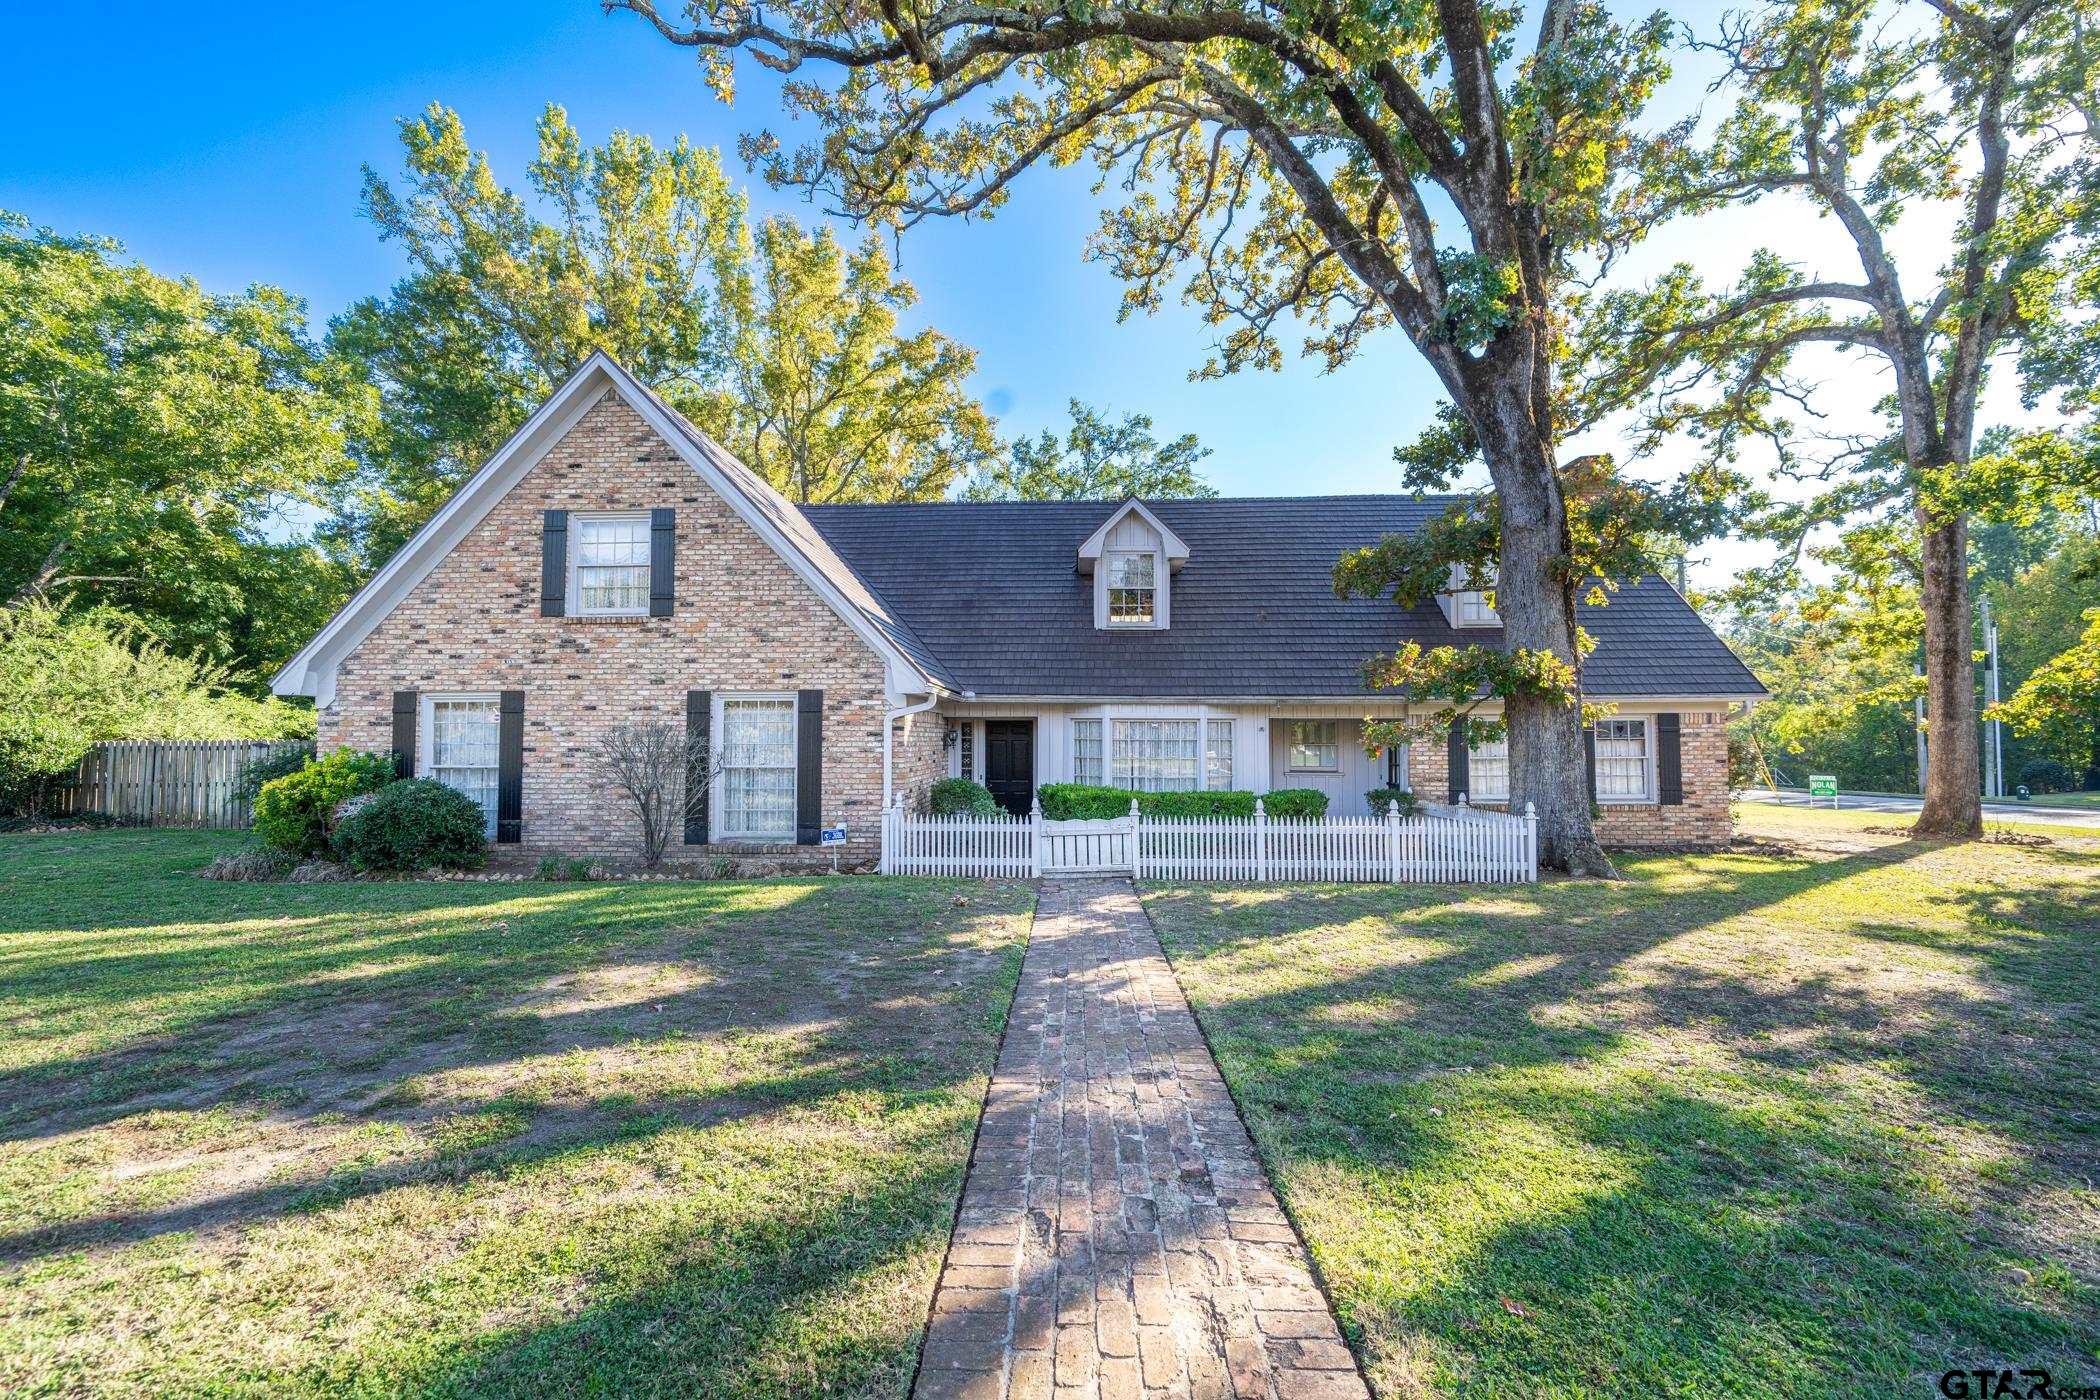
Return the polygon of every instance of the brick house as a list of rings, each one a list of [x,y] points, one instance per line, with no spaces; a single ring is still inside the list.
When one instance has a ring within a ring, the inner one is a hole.
[[[1499,642],[1499,625],[1485,598],[1457,591],[1415,609],[1335,597],[1328,578],[1340,552],[1420,525],[1447,502],[1402,496],[795,507],[606,356],[594,354],[274,679],[276,693],[315,698],[321,746],[393,752],[401,772],[439,777],[482,803],[499,847],[615,858],[634,853],[637,822],[586,763],[597,736],[623,722],[654,720],[704,732],[718,758],[671,854],[829,864],[819,830],[844,825],[846,863],[873,863],[886,803],[919,804],[940,776],[970,775],[1022,812],[1040,783],[1083,780],[1138,789],[1321,787],[1337,813],[1364,811],[1366,790],[1389,783],[1491,806],[1508,792],[1506,748],[1451,743],[1371,756],[1359,740],[1363,719],[1403,714],[1405,698],[1365,688],[1361,661],[1404,642]],[[1583,670],[1586,695],[1618,707],[1593,733],[1593,783],[1606,841],[1629,845],[1716,843],[1728,837],[1725,720],[1763,688],[1672,588],[1651,576],[1581,618],[1599,644]]]

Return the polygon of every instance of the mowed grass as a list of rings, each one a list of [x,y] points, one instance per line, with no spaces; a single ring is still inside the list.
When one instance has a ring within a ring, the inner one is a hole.
[[[1624,883],[1566,882],[1497,890],[1373,887],[1154,887],[1143,894],[1225,1073],[1380,1394],[1408,1395],[1927,1395],[1952,1366],[2048,1366],[2059,1384],[2100,1381],[2100,845],[2080,838],[1946,847],[1869,829],[1891,819],[1743,806],[1749,843],[1725,854],[1623,858]]]
[[[257,886],[206,883],[191,873],[230,839],[198,832],[0,836],[0,1392],[900,1395],[908,1382],[1033,904],[1025,886],[861,879],[573,885],[441,883]]]

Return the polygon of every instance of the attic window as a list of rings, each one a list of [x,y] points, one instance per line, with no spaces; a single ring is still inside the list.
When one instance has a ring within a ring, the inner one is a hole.
[[[1499,614],[1488,600],[1488,595],[1482,591],[1464,591],[1455,595],[1454,608],[1457,625],[1463,627],[1492,627],[1500,624]]]
[[[1151,626],[1155,620],[1156,555],[1149,551],[1115,551],[1105,555],[1104,565],[1107,569],[1107,615],[1111,626]]]

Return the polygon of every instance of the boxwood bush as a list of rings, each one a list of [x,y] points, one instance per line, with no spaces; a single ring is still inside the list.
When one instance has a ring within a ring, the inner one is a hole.
[[[394,762],[391,757],[345,749],[308,763],[297,770],[263,783],[256,795],[253,811],[253,828],[259,840],[301,858],[327,853],[330,849],[331,824],[336,808],[349,798],[376,791],[395,780]]]
[[[930,810],[934,816],[968,815],[973,816],[994,816],[1000,811],[998,803],[986,787],[972,780],[960,778],[945,778],[936,782],[931,789]]]
[[[1139,792],[1105,786],[1074,784],[1046,784],[1038,790],[1045,818],[1057,820],[1100,819],[1127,816],[1134,797],[1141,813],[1149,816],[1184,818],[1199,817],[1252,818],[1257,794],[1239,790]],[[1297,817],[1325,815],[1327,795],[1312,789],[1282,789],[1261,796],[1268,815]]]
[[[1383,819],[1389,807],[1396,807],[1402,819],[1412,817],[1419,811],[1421,804],[1412,792],[1406,789],[1390,786],[1382,786],[1366,791],[1365,796],[1372,814]]]
[[[486,859],[485,819],[482,807],[454,789],[429,778],[394,782],[372,795],[342,821],[334,836],[336,847],[347,862],[360,871],[413,872],[438,867],[479,867]]]

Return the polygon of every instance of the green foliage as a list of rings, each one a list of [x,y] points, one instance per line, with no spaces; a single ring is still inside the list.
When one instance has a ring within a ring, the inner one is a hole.
[[[1329,803],[1328,794],[1315,789],[1296,788],[1292,789],[1276,789],[1262,796],[1265,813],[1272,818],[1305,819],[1317,819],[1325,816]]]
[[[535,879],[545,882],[581,882],[591,879],[592,867],[590,861],[550,854],[540,858],[535,868]]]
[[[434,868],[474,868],[486,863],[485,816],[480,806],[456,790],[433,779],[413,779],[388,783],[346,816],[334,833],[334,845],[347,862],[360,871],[413,872]]]
[[[2041,794],[2057,793],[2075,790],[2078,784],[2076,775],[2064,764],[2054,759],[2042,758],[2029,761],[2019,770],[2017,782],[2031,792]]]
[[[275,779],[299,771],[311,760],[311,754],[303,748],[287,745],[262,758],[244,765],[234,783],[235,793],[240,799],[252,803],[263,785]]]
[[[749,229],[745,198],[728,182],[716,151],[616,130],[603,145],[587,148],[558,105],[542,115],[527,197],[503,186],[484,155],[471,149],[457,113],[436,104],[401,127],[405,171],[397,184],[367,169],[363,203],[384,238],[400,243],[414,270],[387,298],[361,301],[332,326],[330,346],[362,367],[379,389],[380,411],[363,424],[356,446],[362,469],[337,495],[333,546],[368,569],[384,559],[525,417],[550,388],[594,350],[609,352],[796,501],[938,499],[966,471],[997,452],[990,421],[965,386],[975,354],[931,329],[904,334],[898,320],[917,300],[874,237],[846,250],[826,228],[807,232],[783,217]]]
[[[259,701],[232,692],[224,670],[171,652],[127,615],[107,607],[70,614],[39,600],[0,610],[0,798],[35,802],[41,779],[71,770],[96,742],[121,739],[297,738],[313,732],[313,712],[275,700]]]
[[[101,602],[124,608],[170,647],[228,667],[227,679],[259,690],[260,676],[311,635],[343,596],[349,580],[309,543],[282,534],[285,506],[320,506],[351,465],[345,450],[345,422],[362,412],[368,395],[308,341],[302,305],[273,287],[222,297],[124,261],[113,241],[64,237],[0,210],[0,603],[44,596],[71,606]]]
[[[1153,420],[1145,414],[1130,414],[1119,424],[1111,424],[1098,411],[1075,398],[1068,403],[1073,425],[1062,440],[1047,429],[1035,439],[1014,438],[1003,456],[983,464],[961,493],[964,500],[1100,500],[1210,498],[1217,494],[1197,474],[1197,464],[1211,453],[1190,433],[1162,445],[1152,434]]]
[[[930,811],[935,816],[965,815],[990,816],[997,814],[1000,809],[994,797],[986,787],[972,780],[961,778],[943,778],[933,785],[930,796]]]
[[[2017,735],[2042,737],[2061,760],[2065,755],[2087,767],[2094,763],[2096,721],[2100,721],[2100,608],[2085,613],[2086,628],[2076,643],[2041,665],[1992,713],[2010,724]]]
[[[1128,816],[1134,798],[1141,813],[1147,816],[1252,818],[1256,794],[1249,791],[1221,790],[1138,792],[1109,786],[1059,783],[1043,785],[1037,792],[1045,817],[1052,820],[1105,819]]]
[[[297,771],[265,783],[258,792],[253,809],[253,829],[259,840],[301,858],[329,853],[335,809],[351,797],[376,792],[396,780],[393,759],[389,756],[340,748],[325,757],[307,763]]]
[[[1384,818],[1389,808],[1396,808],[1402,818],[1412,817],[1420,810],[1421,802],[1410,790],[1393,786],[1382,786],[1368,790],[1364,795],[1373,814]]]

